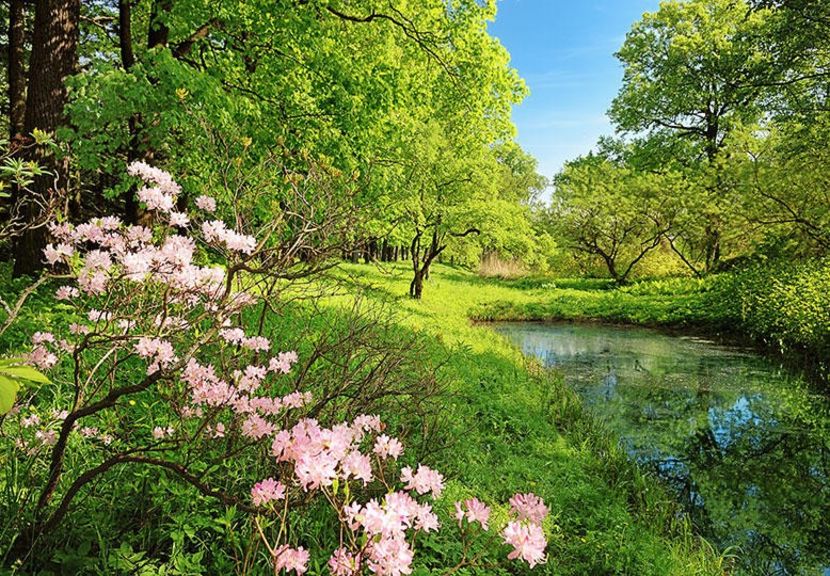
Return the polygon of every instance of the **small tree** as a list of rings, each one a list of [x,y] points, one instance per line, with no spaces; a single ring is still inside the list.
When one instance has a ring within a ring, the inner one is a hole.
[[[624,284],[639,262],[649,253],[657,248],[671,227],[665,211],[675,191],[673,177],[637,173],[597,156],[587,156],[567,164],[565,168],[555,179],[555,190],[551,212],[552,224],[571,249],[601,260],[611,277],[619,284]]]

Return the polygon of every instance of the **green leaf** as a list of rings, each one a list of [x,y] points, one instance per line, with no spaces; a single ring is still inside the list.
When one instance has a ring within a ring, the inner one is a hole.
[[[5,414],[10,411],[15,401],[17,392],[19,388],[19,384],[15,380],[2,375],[0,375],[0,415]]]
[[[51,382],[44,374],[28,366],[8,366],[6,367],[0,367],[0,373],[6,376],[16,379],[20,379],[40,383],[47,384]]]

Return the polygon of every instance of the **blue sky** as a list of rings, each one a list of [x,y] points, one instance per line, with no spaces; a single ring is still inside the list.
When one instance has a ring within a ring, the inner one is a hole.
[[[540,172],[549,178],[558,172],[564,162],[590,150],[599,136],[614,132],[605,114],[621,84],[622,68],[612,54],[621,46],[627,31],[643,14],[657,9],[660,0],[499,0],[497,18],[489,29],[511,53],[512,63],[530,87],[530,96],[514,110],[514,120],[518,128],[518,140],[522,147],[538,159]]]

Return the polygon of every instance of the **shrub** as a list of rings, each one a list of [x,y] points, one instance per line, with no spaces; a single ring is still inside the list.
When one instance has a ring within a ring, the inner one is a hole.
[[[363,407],[381,407],[387,398],[424,396],[413,381],[392,382],[401,349],[373,350],[360,345],[371,332],[372,321],[352,322],[346,340],[322,340],[304,362],[292,347],[273,351],[273,339],[264,332],[266,315],[277,309],[275,299],[293,261],[291,251],[303,247],[296,237],[276,243],[273,238],[286,238],[279,217],[255,232],[231,227],[213,216],[217,202],[204,196],[195,199],[196,209],[187,214],[176,209],[180,188],[168,173],[137,162],[129,170],[147,184],[138,194],[149,213],[152,225],[126,225],[111,216],[75,226],[54,223],[51,230],[56,242],[47,246],[44,258],[71,283],[58,287],[55,297],[72,308],[76,320],[61,330],[35,332],[26,362],[53,375],[53,381],[35,392],[42,406],[18,406],[1,423],[15,466],[6,466],[4,517],[13,520],[4,530],[7,560],[32,571],[49,565],[48,544],[55,543],[75,508],[105,510],[112,505],[100,483],[115,474],[126,486],[150,469],[159,470],[204,497],[248,515],[255,538],[245,557],[261,543],[274,571],[305,573],[311,559],[327,558],[331,574],[410,574],[416,533],[432,533],[440,524],[428,498],[443,491],[443,475],[423,465],[397,467],[403,457],[403,443],[387,434],[380,416],[361,414],[339,419]],[[507,556],[533,566],[545,560],[544,502],[530,494],[515,496],[489,532],[490,508],[474,498],[457,504],[456,517],[465,546],[456,567],[498,564],[504,544],[510,547]],[[329,509],[328,534],[306,534],[300,528],[309,512]],[[321,376],[314,363],[327,357],[341,362],[341,380]],[[486,544],[468,545],[469,536],[489,536]],[[141,561],[127,545],[123,555]],[[337,540],[336,551],[322,546]]]

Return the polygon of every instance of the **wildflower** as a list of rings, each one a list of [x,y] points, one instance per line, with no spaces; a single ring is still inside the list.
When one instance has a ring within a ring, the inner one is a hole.
[[[538,524],[530,523],[522,523],[515,521],[510,521],[502,532],[502,537],[505,543],[513,546],[513,550],[507,555],[509,559],[521,559],[528,563],[531,568],[546,561],[544,551],[547,544],[542,529]]]
[[[409,490],[414,490],[421,495],[432,492],[435,497],[439,497],[443,489],[443,477],[440,473],[425,466],[419,464],[417,471],[413,474],[411,467],[404,467],[401,471],[401,481],[406,483],[405,489]]]
[[[275,500],[281,500],[285,498],[285,487],[281,482],[277,481],[272,478],[268,478],[254,485],[251,490],[251,498],[255,506],[261,506]]]
[[[461,502],[455,502],[455,515],[460,527],[465,516],[470,523],[479,522],[484,530],[488,530],[488,522],[491,511],[490,508],[476,498],[463,501],[463,509]]]
[[[216,209],[216,203],[215,199],[209,196],[201,195],[195,199],[195,205],[201,210],[213,213]]]
[[[376,440],[373,448],[373,452],[378,455],[380,459],[384,460],[391,457],[396,460],[403,453],[403,446],[399,440],[395,438],[391,438],[386,435],[381,435]]]
[[[76,287],[68,286],[62,286],[56,291],[55,295],[56,299],[61,300],[67,300],[78,297],[80,295],[80,291]]]
[[[351,554],[344,548],[338,548],[332,555],[328,562],[329,569],[333,576],[353,576],[360,573],[360,556]]]
[[[309,557],[309,552],[300,547],[295,549],[291,548],[284,544],[276,550],[274,559],[275,569],[278,572],[283,569],[287,572],[293,570],[298,574],[302,574],[306,572],[307,568],[307,564]]]
[[[526,494],[516,494],[510,498],[509,503],[511,507],[511,512],[516,516],[518,520],[527,520],[540,525],[548,513],[548,509],[541,498],[532,493]]]

